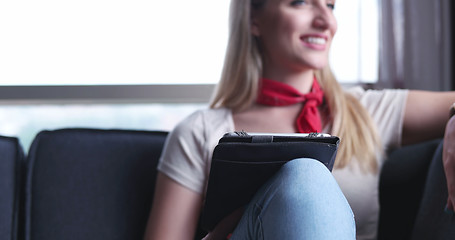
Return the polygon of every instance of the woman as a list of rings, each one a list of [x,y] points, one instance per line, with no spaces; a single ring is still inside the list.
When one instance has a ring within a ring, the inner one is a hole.
[[[155,196],[145,239],[193,239],[204,198],[212,151],[218,140],[225,132],[236,131],[282,133],[317,131],[327,132],[340,137],[342,141],[333,172],[333,176],[311,159],[300,159],[286,164],[255,196],[249,205],[227,216],[205,239],[223,239],[233,231],[232,239],[257,239],[262,233],[266,239],[306,239],[374,239],[376,234],[378,211],[377,189],[379,170],[384,159],[382,153],[387,148],[443,136],[446,123],[444,162],[449,188],[448,207],[452,209],[455,201],[455,148],[453,144],[455,135],[453,119],[448,122],[448,111],[455,99],[455,93],[435,93],[403,90],[365,91],[358,88],[345,92],[334,79],[328,66],[328,51],[337,28],[333,12],[335,1],[321,0],[232,0],[231,7],[230,35],[222,77],[211,104],[211,109],[196,112],[178,125],[169,138],[160,163]],[[303,102],[294,98],[290,101],[279,102],[269,101],[270,97],[284,99],[291,96],[310,99]],[[304,178],[315,173],[317,182],[310,182]],[[322,227],[311,224],[321,222],[326,224]],[[351,208],[355,216],[355,228],[353,222]],[[324,183],[324,188],[314,187]],[[288,95],[280,98],[284,91]],[[305,191],[300,190],[303,182]]]

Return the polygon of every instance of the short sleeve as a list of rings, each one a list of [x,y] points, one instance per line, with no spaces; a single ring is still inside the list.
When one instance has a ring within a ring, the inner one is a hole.
[[[225,133],[234,130],[234,125],[231,110],[224,108],[211,109],[199,110],[189,116],[177,125],[167,138],[163,152],[158,165],[158,170],[172,179],[184,186],[198,193],[205,193],[213,151],[219,140]]]
[[[378,133],[382,140],[383,146],[386,150],[390,148],[394,148],[401,145],[403,122],[408,90],[398,89],[374,90],[364,90],[359,87],[349,90],[348,92],[355,96],[366,109],[372,118],[376,125]]]
[[[195,112],[177,125],[167,138],[158,166],[158,170],[184,186],[198,193],[202,193],[204,188],[204,182],[206,173],[205,169],[206,161],[203,145],[204,141],[204,134],[203,117],[201,112]]]

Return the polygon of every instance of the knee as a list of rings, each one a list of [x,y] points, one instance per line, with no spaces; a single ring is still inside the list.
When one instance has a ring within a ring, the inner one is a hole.
[[[313,180],[328,178],[332,178],[332,174],[324,164],[319,161],[315,159],[307,158],[300,158],[288,162],[288,163],[284,164],[280,172],[287,178],[292,180],[296,180],[296,182],[301,182],[306,180],[310,180],[315,181]]]
[[[350,232],[355,232],[355,225],[352,211],[347,201],[333,176],[326,166],[317,160],[304,158],[305,159],[297,159],[285,164],[275,177],[276,184],[273,189],[268,199],[262,207],[264,216],[270,215],[275,219],[281,215],[286,222],[295,222],[298,225],[303,222],[311,222],[311,226],[339,220],[350,226],[346,227]],[[292,218],[292,221],[287,220]]]
[[[307,201],[320,201],[320,198],[326,198],[335,194],[342,194],[336,181],[327,167],[318,160],[306,158],[301,158],[289,162],[285,164],[275,177],[280,184],[277,194],[286,201],[301,201],[303,197]]]

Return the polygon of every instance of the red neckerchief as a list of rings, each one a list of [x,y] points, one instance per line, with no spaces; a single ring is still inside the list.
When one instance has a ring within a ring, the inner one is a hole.
[[[324,94],[320,87],[315,77],[314,79],[312,89],[308,94],[302,94],[296,89],[287,84],[278,81],[262,78],[260,84],[260,89],[257,100],[257,103],[271,106],[286,106],[304,102],[301,112],[296,120],[296,124],[298,132],[302,133],[321,132],[322,128],[320,115],[317,107],[323,103]]]

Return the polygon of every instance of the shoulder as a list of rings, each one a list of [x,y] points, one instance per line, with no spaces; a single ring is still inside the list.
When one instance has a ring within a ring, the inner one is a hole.
[[[230,110],[225,108],[219,108],[215,109],[204,109],[196,111],[181,121],[176,127],[173,131],[183,131],[203,129],[208,129],[209,132],[212,127],[223,125],[229,125],[231,124],[230,120],[232,119]]]
[[[352,87],[344,90],[353,96],[369,111],[375,110],[379,107],[396,107],[403,108],[406,101],[409,90],[403,89],[394,89],[372,90],[373,89],[366,90],[360,86]]]
[[[218,108],[216,109],[205,109],[199,110],[191,114],[180,122],[174,129],[171,134],[171,139],[177,140],[178,139],[188,141],[192,141],[197,142],[202,145],[204,142],[211,141],[212,138],[218,138],[218,135],[223,135],[226,131],[230,131],[233,127],[232,114],[230,110],[225,108]]]
[[[404,111],[409,90],[399,89],[369,90],[366,90],[361,87],[353,87],[355,88],[346,89],[346,91],[357,99],[370,115],[377,128],[378,133],[380,133],[383,143],[386,148],[390,146],[399,146],[401,143],[402,127],[404,119]]]
[[[232,117],[230,117],[231,111],[227,109],[209,109],[199,110],[191,114],[179,123],[169,135],[162,153],[158,167],[159,170],[171,178],[195,192],[202,193],[204,189],[205,183],[208,175],[212,151],[221,136],[232,128]]]
[[[409,90],[405,89],[388,89],[378,90],[370,89],[366,90],[360,86],[358,86],[354,87],[346,88],[345,91],[346,92],[352,95],[359,100],[369,100],[374,101],[374,100],[378,101],[384,99],[400,96],[406,96]]]

